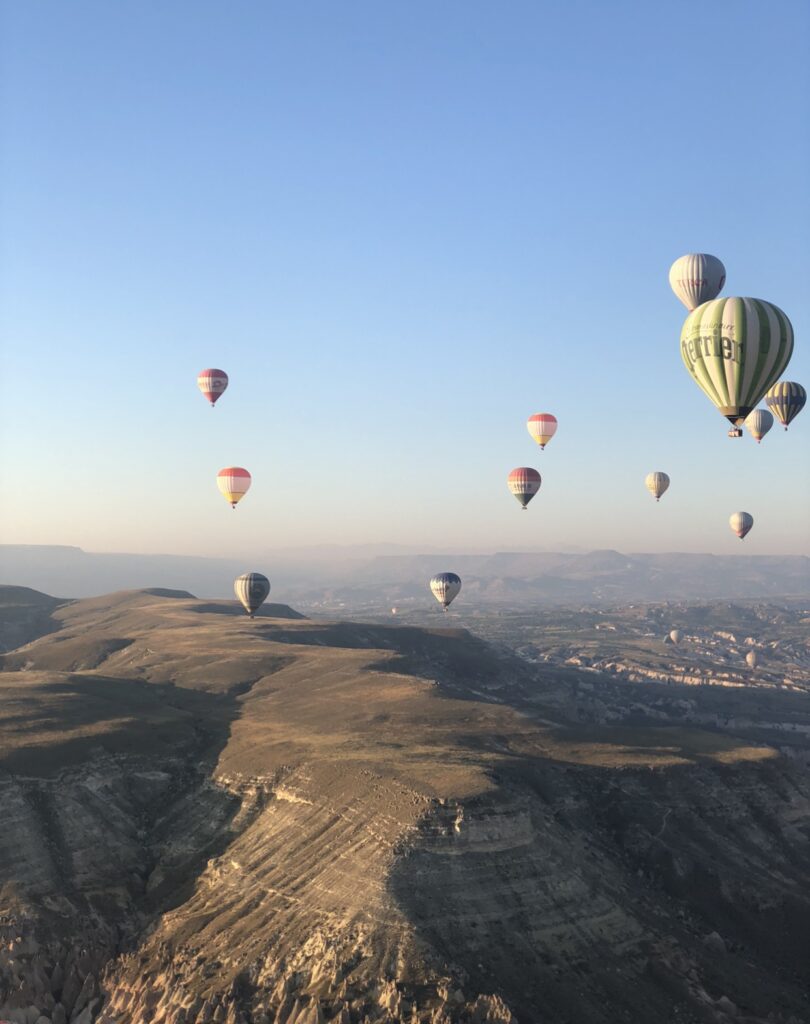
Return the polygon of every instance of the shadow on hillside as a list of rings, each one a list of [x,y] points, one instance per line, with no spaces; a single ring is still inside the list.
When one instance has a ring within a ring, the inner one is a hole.
[[[703,983],[714,991],[732,993],[734,1001],[761,1020],[778,1004],[786,1014],[801,1014],[810,981],[810,965],[804,952],[810,943],[810,900],[805,892],[810,860],[804,841],[781,826],[794,798],[780,761],[733,767],[693,764],[657,770],[564,764],[531,755],[502,760],[490,775],[496,788],[457,807],[433,807],[407,857],[398,857],[388,881],[392,896],[422,942],[466,975],[465,991],[501,994],[522,1023],[533,1024],[549,1021],[606,1024],[670,1020],[673,1001],[690,1006],[689,970],[695,965]],[[728,951],[722,958],[702,939],[714,931],[722,935]]]
[[[753,763],[776,758],[776,751],[767,746],[752,746],[748,740],[729,736],[718,731],[669,723],[635,727],[608,723],[602,726],[554,725],[538,721],[536,731],[524,730],[513,735],[503,732],[456,734],[453,742],[458,748],[477,753],[490,753],[498,756],[499,762],[533,769],[535,765],[559,766],[564,769],[592,769],[610,772],[629,770],[633,771],[672,770],[698,765],[714,766]]]
[[[8,603],[0,605],[0,655],[14,650],[61,629],[63,624],[53,616],[55,612],[68,606],[74,602],[39,595],[40,599],[35,602],[18,604]]]
[[[794,824],[796,804],[810,800],[810,792],[790,763],[769,751],[761,760],[747,739],[686,723],[537,723],[536,733],[527,720],[538,711],[533,699],[543,688],[543,671],[504,656],[466,634],[431,633],[416,629],[338,624],[311,630],[308,640],[290,631],[290,642],[391,650],[393,655],[368,666],[438,680],[437,699],[482,701],[475,687],[500,675],[496,703],[524,714],[511,735],[497,716],[476,733],[464,722],[452,736],[426,728],[421,742],[458,748],[481,755],[495,789],[457,805],[434,804],[406,856],[395,859],[389,882],[391,895],[420,940],[467,976],[465,992],[499,992],[525,1024],[551,1020],[592,1024],[670,1019],[673,1001],[690,1005],[690,981],[681,964],[696,964],[704,983],[764,1019],[776,1004],[787,1014],[801,1014],[810,980],[810,967],[803,951],[810,945],[810,899],[806,894],[810,852]],[[730,954],[720,959],[702,940],[715,930],[728,942]],[[677,951],[658,953],[668,943]]]
[[[26,673],[0,674],[0,768],[13,773],[50,774],[65,766],[78,764],[102,754],[143,756],[150,759],[188,754],[213,764],[228,739],[231,723],[240,713],[235,694],[225,695],[185,689],[167,684],[159,685],[123,678],[76,675],[45,681],[27,678]]]
[[[409,626],[388,627],[375,624],[340,622],[325,624],[308,619],[306,625],[287,631],[282,625],[257,632],[256,637],[274,643],[285,643],[301,646],[323,646],[335,648],[375,651],[391,651],[413,667],[401,669],[404,673],[419,674],[432,662],[442,664],[451,661],[460,668],[466,665],[471,668],[483,658],[491,664],[498,660],[508,660],[505,656],[494,652],[490,645],[462,628],[452,628]],[[526,665],[515,657],[514,661],[526,672]],[[385,662],[390,669],[392,662]]]
[[[231,601],[199,601],[193,605],[189,605],[188,610],[193,612],[215,614],[242,618],[249,622],[250,620],[241,606]],[[265,604],[255,613],[254,620],[269,618],[303,620],[307,617],[285,604]]]
[[[177,907],[189,898],[209,859],[221,855],[234,837],[229,826],[240,809],[240,799],[209,781],[241,709],[236,693],[216,694],[123,678],[75,675],[39,680],[34,673],[0,673],[0,777],[15,776],[31,824],[37,833],[48,837],[48,855],[57,849],[58,872],[79,913],[100,913],[116,934],[137,936],[153,917]],[[47,928],[72,943],[85,925],[53,914],[47,901],[32,891],[30,895]],[[89,843],[96,868],[89,882],[82,875],[85,845]],[[99,955],[107,958],[125,950],[101,946]],[[24,892],[25,874],[11,880]],[[76,816],[82,828],[62,827]],[[130,862],[138,865],[137,874],[120,866]],[[0,858],[0,888],[6,882]]]

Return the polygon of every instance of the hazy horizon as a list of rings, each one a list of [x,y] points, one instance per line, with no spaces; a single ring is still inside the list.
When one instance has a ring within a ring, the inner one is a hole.
[[[713,557],[735,557],[748,554],[740,546],[719,552],[685,548],[674,548],[655,550],[576,545],[538,546],[493,545],[477,547],[457,544],[434,545],[409,544],[382,541],[350,544],[331,543],[327,542],[262,548],[258,557],[310,554],[315,556],[320,552],[363,552],[369,557],[384,556],[386,551],[412,555],[442,553],[483,556],[501,553],[518,554],[591,554],[608,551],[629,555],[705,555]],[[0,542],[0,552],[5,548],[24,549],[48,549],[76,550],[86,554],[115,556],[219,559],[249,558],[258,556],[256,550],[241,554],[211,554],[200,551],[178,552],[159,550],[140,551],[129,549],[94,549],[75,544],[26,543]],[[757,552],[758,557],[789,557],[810,558],[810,554],[798,551]]]
[[[0,584],[26,586],[52,596],[79,598],[155,587],[188,592],[200,598],[233,598],[234,579],[246,571],[259,571],[271,579],[271,600],[320,613],[330,609],[345,614],[388,615],[393,604],[410,613],[429,614],[440,610],[429,592],[428,581],[437,571],[457,571],[463,579],[462,595],[453,606],[456,617],[495,607],[528,609],[539,606],[718,599],[739,600],[810,599],[810,559],[804,556],[709,555],[705,553],[624,553],[609,549],[586,552],[514,551],[476,552],[445,549],[428,550],[398,546],[320,547],[271,552],[248,558],[179,555],[88,552],[76,547],[0,545]]]

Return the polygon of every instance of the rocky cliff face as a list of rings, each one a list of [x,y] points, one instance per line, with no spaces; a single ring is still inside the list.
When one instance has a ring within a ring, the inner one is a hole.
[[[136,592],[55,609],[56,631],[6,656],[0,692],[0,1016],[18,1024],[197,1024],[372,1024],[495,1024],[806,1020],[810,974],[810,788],[805,757],[783,758],[767,746],[700,729],[586,727],[561,719],[550,681],[463,633],[232,616],[228,606]]]

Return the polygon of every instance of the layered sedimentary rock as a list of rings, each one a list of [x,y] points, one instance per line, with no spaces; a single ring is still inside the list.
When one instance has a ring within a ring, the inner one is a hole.
[[[0,1017],[20,1023],[303,1024],[552,1022],[802,1020],[808,1009],[810,933],[810,788],[805,761],[713,730],[580,726],[561,717],[553,680],[463,633],[269,618],[248,623],[227,605],[140,593],[82,602],[55,611],[57,631],[5,656],[0,688]]]

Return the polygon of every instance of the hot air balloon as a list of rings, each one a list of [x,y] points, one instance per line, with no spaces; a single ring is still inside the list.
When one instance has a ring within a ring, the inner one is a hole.
[[[798,414],[803,408],[806,402],[807,394],[803,386],[795,382],[782,381],[772,386],[765,396],[765,401],[771,411],[779,420],[787,431],[788,425]]]
[[[673,263],[669,272],[669,283],[677,298],[691,311],[700,305],[715,298],[722,289],[725,282],[726,273],[722,262],[712,255],[701,253],[683,255]]]
[[[746,536],[751,529],[754,523],[753,517],[748,512],[735,512],[730,516],[729,523],[732,530],[741,540]]]
[[[246,469],[239,467],[227,467],[219,471],[217,479],[218,486],[222,494],[234,509],[251,485],[251,475]]]
[[[519,502],[525,511],[528,504],[541,488],[541,477],[538,471],[529,467],[520,467],[511,471],[507,481],[509,489]]]
[[[200,390],[213,407],[217,401],[225,391],[228,385],[228,375],[222,370],[214,368],[209,368],[200,372],[197,378],[197,384]]]
[[[245,572],[234,581],[234,589],[236,596],[244,607],[250,618],[254,618],[255,613],[265,600],[271,590],[271,586],[267,577],[257,572]]]
[[[758,655],[756,651],[749,651],[746,656],[746,661],[750,668],[754,669],[757,665],[759,660]]]
[[[672,643],[677,645],[680,641],[682,637],[681,631],[677,629],[673,629],[670,633],[669,636]]]
[[[645,479],[645,484],[647,488],[658,502],[662,496],[670,486],[670,477],[665,473],[660,471],[656,471],[648,474]]]
[[[787,366],[793,350],[793,329],[786,315],[774,305],[759,299],[734,297],[717,299],[700,305],[685,320],[681,334],[681,353],[684,364],[698,385],[734,427],[740,428],[744,420]],[[734,436],[742,435],[739,429],[734,431]]]
[[[461,588],[461,580],[459,576],[452,572],[444,572],[434,575],[431,579],[429,585],[432,592],[436,598],[441,604],[445,612],[450,604],[458,594]]]
[[[392,607],[391,609],[391,613],[392,615],[396,615],[398,612],[398,608],[396,607]]]
[[[769,411],[762,409],[755,409],[745,419],[745,425],[751,435],[759,444],[761,440],[773,425],[774,419],[772,415]]]
[[[558,422],[554,415],[547,413],[540,413],[530,416],[527,422],[527,428],[530,434],[539,445],[542,451],[557,431]]]

